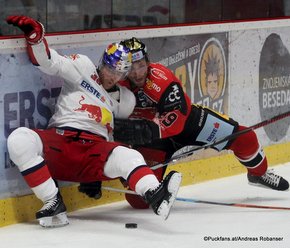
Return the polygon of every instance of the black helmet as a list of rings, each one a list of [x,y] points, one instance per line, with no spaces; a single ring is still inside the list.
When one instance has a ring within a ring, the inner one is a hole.
[[[134,62],[140,60],[144,58],[148,61],[147,49],[144,43],[143,43],[138,39],[134,37],[133,37],[130,39],[124,40],[119,43],[125,46],[130,49],[130,50],[132,54],[132,62]]]

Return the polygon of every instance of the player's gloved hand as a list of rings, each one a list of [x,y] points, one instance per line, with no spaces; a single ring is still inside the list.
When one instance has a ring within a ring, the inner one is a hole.
[[[8,24],[11,24],[18,27],[19,28],[23,31],[26,39],[28,43],[32,45],[40,43],[43,40],[45,32],[44,26],[39,22],[35,20],[32,18],[25,16],[20,16],[14,15],[16,16],[8,16],[6,20]]]
[[[114,119],[114,140],[117,141],[125,143],[131,145],[142,145],[151,143],[153,140],[159,137],[159,130],[158,126],[154,123],[150,121],[142,119],[136,119],[132,120],[126,119]]]
[[[80,183],[80,185],[78,187],[79,192],[86,194],[88,197],[96,199],[100,199],[102,197],[102,193],[101,189],[102,183],[101,181],[95,181],[97,182],[85,183]]]

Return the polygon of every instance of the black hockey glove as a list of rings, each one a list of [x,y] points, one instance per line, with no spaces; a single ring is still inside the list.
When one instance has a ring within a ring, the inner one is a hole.
[[[97,182],[85,183],[80,183],[80,185],[78,187],[79,192],[86,194],[88,197],[96,199],[100,199],[102,195],[101,186],[102,186],[102,182],[100,181],[95,181]]]
[[[159,138],[159,129],[158,125],[151,121],[140,119],[132,119],[134,120],[126,119],[114,119],[114,137],[115,141],[123,142],[123,143],[131,145],[141,145],[148,144],[152,143],[152,141]]]

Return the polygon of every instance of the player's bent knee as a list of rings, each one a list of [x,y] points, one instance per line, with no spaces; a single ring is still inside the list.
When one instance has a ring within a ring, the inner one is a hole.
[[[120,177],[127,178],[130,173],[137,167],[143,165],[147,164],[146,163],[142,155],[138,151],[123,146],[119,146],[114,149],[109,157],[104,169],[104,172],[106,176],[113,178]]]
[[[230,148],[234,153],[237,157],[241,158],[245,158],[252,155],[252,154],[256,153],[260,146],[256,135],[254,131],[250,131],[237,137],[231,145]],[[244,129],[245,128],[241,126],[239,129],[239,131]]]
[[[13,131],[9,136],[7,140],[7,146],[10,158],[16,165],[21,167],[24,166],[28,162],[40,156],[42,153],[43,146],[40,138],[37,133],[32,130],[25,127],[20,127]]]

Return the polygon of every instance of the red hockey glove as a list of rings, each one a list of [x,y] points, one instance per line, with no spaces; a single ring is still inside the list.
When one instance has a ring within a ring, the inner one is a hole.
[[[40,43],[43,40],[45,32],[44,26],[39,22],[29,17],[25,16],[8,16],[6,20],[8,24],[11,24],[18,27],[24,32],[27,42],[32,45]]]

